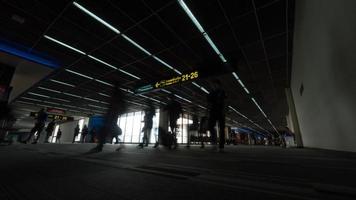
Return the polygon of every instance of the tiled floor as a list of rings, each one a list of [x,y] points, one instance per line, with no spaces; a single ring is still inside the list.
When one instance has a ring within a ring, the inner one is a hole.
[[[356,154],[350,153],[310,149],[284,149],[276,147],[252,146],[227,146],[224,153],[217,152],[208,147],[204,149],[194,146],[189,149],[181,146],[176,150],[169,150],[162,147],[155,149],[151,147],[139,149],[134,145],[121,146],[120,151],[114,151],[119,145],[106,145],[104,151],[96,154],[87,154],[88,150],[94,146],[93,144],[17,144],[9,146],[0,146],[0,199],[103,199],[271,199],[356,199]]]

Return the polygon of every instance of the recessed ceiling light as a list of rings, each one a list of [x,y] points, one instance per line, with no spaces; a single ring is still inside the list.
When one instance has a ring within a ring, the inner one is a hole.
[[[56,80],[52,79],[50,79],[50,81],[58,83],[64,85],[72,87],[75,87],[75,85],[71,84]]]
[[[74,5],[81,10],[93,18],[107,27],[113,31],[118,34],[120,34],[120,31],[102,19],[87,9],[82,6],[78,3],[77,2],[73,2],[73,6]]]
[[[90,55],[88,55],[88,57],[93,59],[94,60],[107,66],[116,70],[118,69],[118,68],[102,60]]]
[[[60,45],[70,49],[84,55],[86,55],[86,53],[80,50],[69,45],[65,43],[55,39],[49,36],[45,35],[44,36],[45,38],[54,42]]]
[[[95,78],[79,73],[79,72],[72,71],[74,70],[65,69],[65,71],[69,72],[73,74],[75,74],[82,77],[89,79],[91,79],[91,80]]]
[[[130,73],[124,70],[120,69],[118,69],[119,71],[128,75],[136,79],[140,80],[141,78]]]

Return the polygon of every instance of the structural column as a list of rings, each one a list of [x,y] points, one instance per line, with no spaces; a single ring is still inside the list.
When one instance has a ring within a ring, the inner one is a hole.
[[[289,113],[291,120],[295,136],[297,147],[303,147],[303,143],[301,134],[299,126],[298,118],[297,115],[293,98],[292,93],[290,88],[286,88],[286,91],[285,89],[288,105],[289,109]]]

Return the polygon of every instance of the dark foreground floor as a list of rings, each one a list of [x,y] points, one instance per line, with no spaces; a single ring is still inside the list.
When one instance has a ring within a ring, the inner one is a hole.
[[[9,146],[0,146],[0,200],[15,199],[23,200],[30,199],[79,199],[92,200],[101,199],[105,200],[114,199],[214,199],[218,200],[225,199],[356,199],[356,154],[308,149],[283,149],[274,147],[248,146],[228,146],[225,153],[219,153],[208,149],[202,150],[195,146],[188,149],[181,147],[177,150],[155,149],[151,147],[144,149],[138,149],[132,145],[126,145],[118,152],[114,151],[117,145],[107,145],[103,152],[95,154],[84,154],[93,144],[45,144],[29,145],[18,144]]]

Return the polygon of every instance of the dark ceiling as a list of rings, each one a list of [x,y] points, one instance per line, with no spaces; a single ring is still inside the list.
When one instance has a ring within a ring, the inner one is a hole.
[[[39,103],[31,99],[40,100],[42,105],[53,106],[88,113],[103,113],[109,99],[105,94],[110,94],[113,88],[104,83],[113,84],[118,81],[123,84],[122,88],[132,91],[139,84],[149,83],[178,74],[153,58],[155,56],[182,72],[196,69],[208,60],[221,63],[220,59],[176,0],[109,0],[75,1],[120,31],[122,34],[117,34],[76,7],[71,0],[2,0],[0,11],[0,37],[26,46],[32,51],[45,53],[59,61],[62,65],[53,74],[32,87],[14,101]],[[250,98],[254,97],[274,126],[278,128],[286,125],[285,116],[288,112],[285,94],[285,88],[289,86],[289,80],[294,14],[294,0],[186,0],[185,2],[228,62],[233,60],[232,68],[238,75],[250,92],[248,95],[231,74],[220,75],[228,95],[227,103],[249,119],[243,117],[229,108],[226,116],[240,125],[250,126],[260,130],[251,121],[272,132],[273,128]],[[192,103],[178,98],[188,112],[205,113],[206,93],[191,83],[172,87],[167,90],[191,101]],[[157,106],[164,105],[168,91],[156,91],[140,96],[127,92],[129,110],[141,110],[149,98],[154,98]],[[87,56],[62,46],[44,37],[44,35],[52,37],[125,71],[141,78],[140,80],[114,69]],[[122,32],[153,55],[148,55],[124,38]],[[209,78],[194,81],[210,91]],[[65,68],[105,82],[103,83],[68,72]],[[49,79],[61,81],[74,86],[69,86],[54,82]],[[76,95],[81,97],[68,96],[64,92]],[[60,91],[60,93],[46,90],[42,88]],[[32,93],[48,96],[37,96]]]

